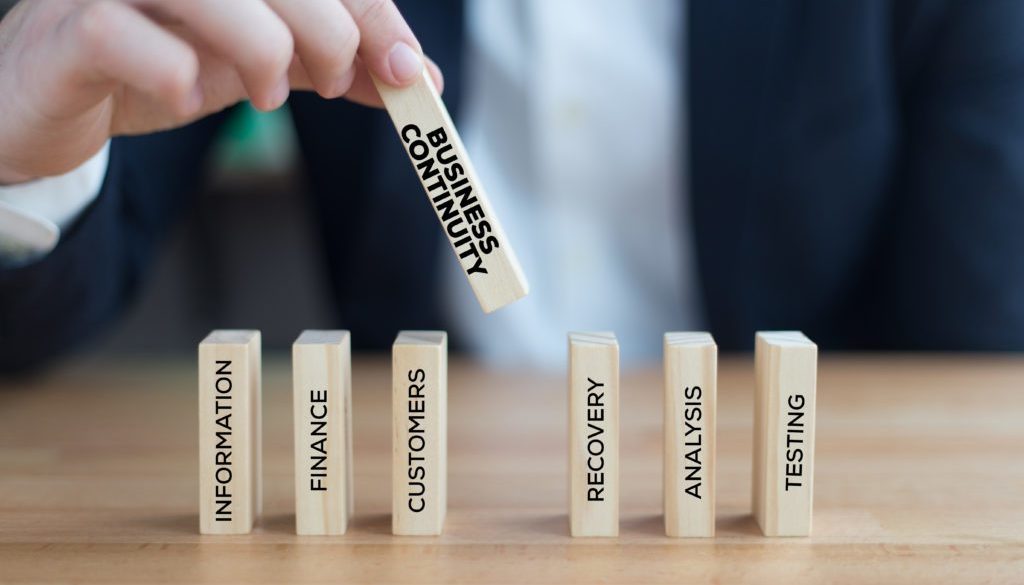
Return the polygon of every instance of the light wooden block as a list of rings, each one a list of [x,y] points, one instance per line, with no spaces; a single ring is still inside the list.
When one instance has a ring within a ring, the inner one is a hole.
[[[573,537],[595,536],[616,537],[619,530],[619,350],[617,341],[613,333],[569,333],[570,514],[570,532]]]
[[[351,382],[350,332],[306,330],[293,344],[293,414],[294,422],[296,533],[302,535],[340,535],[346,532],[352,499]]]
[[[426,69],[422,77],[410,86],[403,88],[394,88],[375,80],[379,92],[433,208],[483,310],[489,313],[527,295],[529,287],[525,276],[469,158],[459,135]]]
[[[665,532],[670,537],[713,537],[715,532],[716,468],[717,350],[717,346],[710,334],[705,332],[671,332],[664,335],[664,436],[663,493]]]
[[[392,363],[393,401],[392,533],[398,535],[441,535],[445,521],[447,496],[447,334],[439,331],[404,331],[399,333],[393,345]]]
[[[811,532],[812,517],[817,359],[817,346],[799,331],[757,332],[755,351],[755,403],[753,489],[753,507],[755,518],[766,536],[808,536]]]
[[[262,511],[261,370],[261,338],[259,330],[217,330],[208,335],[199,345],[199,442],[200,532],[204,534],[248,534]]]

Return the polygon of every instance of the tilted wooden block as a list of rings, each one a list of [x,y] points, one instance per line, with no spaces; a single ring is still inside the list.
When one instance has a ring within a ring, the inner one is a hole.
[[[350,336],[348,331],[325,331],[307,330],[293,343],[293,400],[295,467],[296,533],[302,535],[340,535],[346,532],[352,499],[351,380]]]
[[[393,401],[392,533],[398,535],[438,535],[442,533],[446,514],[447,494],[447,334],[439,331],[404,331],[399,333],[393,345],[392,363]]]
[[[241,534],[250,532],[262,510],[261,369],[261,337],[259,331],[241,330],[216,330],[199,344],[199,440],[200,532],[204,534]]]
[[[409,87],[394,88],[375,80],[379,92],[434,209],[483,310],[489,313],[528,294],[528,283],[466,152],[465,147],[425,67],[422,77]]]
[[[759,332],[756,337],[755,356],[756,389],[755,396],[753,491],[753,507],[755,518],[766,536],[808,536],[811,531],[812,518],[817,360],[817,346],[800,332],[781,331],[777,332]]]
[[[717,350],[717,346],[710,334],[705,332],[671,332],[664,335],[664,439],[663,494],[666,535],[674,537],[713,537],[715,531],[716,469]]]
[[[570,531],[572,536],[617,536],[619,527],[619,350],[617,341],[613,333],[569,333],[569,339]]]

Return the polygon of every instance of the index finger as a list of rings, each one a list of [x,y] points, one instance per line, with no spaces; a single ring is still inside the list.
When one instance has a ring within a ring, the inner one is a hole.
[[[262,0],[132,0],[135,4],[149,11],[172,16],[180,21],[205,44],[237,69],[250,99],[257,108],[270,110],[279,107],[288,96],[287,72],[294,56],[294,42],[288,27],[274,11]]]

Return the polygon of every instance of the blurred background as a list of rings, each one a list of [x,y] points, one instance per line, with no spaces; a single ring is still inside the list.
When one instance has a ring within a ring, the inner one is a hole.
[[[481,314],[384,113],[304,98],[264,115],[242,104],[217,131],[200,194],[156,251],[138,291],[111,326],[79,347],[110,353],[193,353],[197,341],[213,328],[260,328],[266,349],[285,349],[304,328],[352,328],[357,348],[384,349],[399,327],[445,327],[456,346],[495,363],[562,364],[568,330],[615,330],[626,360],[658,360],[665,330],[710,330],[724,350],[749,350],[758,329],[801,329],[827,350],[1024,350],[1024,2],[922,3],[898,0],[828,3],[806,1],[446,0],[397,3],[427,50],[446,74],[446,96],[475,165],[532,285],[531,296],[492,315]],[[189,129],[144,144],[151,161]]]
[[[166,248],[158,254],[150,279],[143,282],[139,299],[130,305],[123,320],[102,337],[94,351],[126,353],[192,352],[194,344],[214,328],[261,328],[265,348],[288,349],[302,328],[324,328],[334,322],[322,248],[318,246],[309,198],[304,193],[307,187],[299,157],[290,113],[287,108],[264,114],[247,105],[235,111],[217,140],[206,185],[182,223],[174,228]]]

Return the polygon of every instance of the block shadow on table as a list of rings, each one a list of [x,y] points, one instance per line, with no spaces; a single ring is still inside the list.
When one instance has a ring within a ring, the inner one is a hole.
[[[526,514],[514,520],[508,528],[515,533],[554,536],[568,536],[568,517],[564,514]],[[139,524],[155,532],[180,534],[198,534],[198,514],[174,514],[144,518]],[[664,537],[663,516],[658,513],[623,518],[620,524],[620,538],[653,538]],[[724,538],[761,536],[760,530],[750,512],[719,515],[716,524],[716,538]],[[386,513],[356,515],[350,520],[348,533],[381,536],[391,535],[391,515]],[[270,534],[281,535],[295,535],[295,515],[291,513],[266,515],[258,524],[257,530]],[[457,530],[449,526],[445,532],[454,535]]]
[[[145,517],[139,522],[140,526],[158,532],[180,534],[189,534],[198,535],[199,531],[199,517],[197,513],[195,514],[175,514],[160,516]]]

